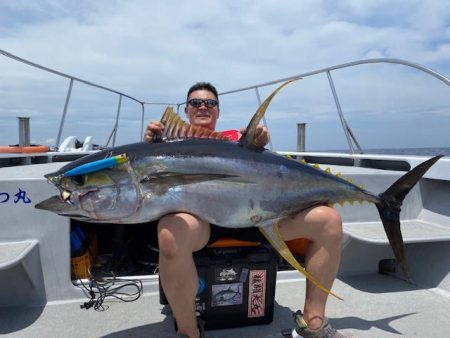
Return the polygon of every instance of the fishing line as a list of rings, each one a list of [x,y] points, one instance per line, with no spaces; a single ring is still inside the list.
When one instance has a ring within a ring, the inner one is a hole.
[[[82,288],[86,295],[89,295],[90,299],[79,306],[81,307],[79,308],[88,310],[92,307],[97,311],[106,311],[110,306],[102,304],[109,297],[124,302],[129,302],[136,301],[143,293],[143,286],[141,280],[118,279],[113,275],[112,279],[101,281],[97,280],[91,276],[87,286],[80,278],[78,287]],[[136,290],[135,292],[129,292],[121,291],[125,288],[132,288]]]

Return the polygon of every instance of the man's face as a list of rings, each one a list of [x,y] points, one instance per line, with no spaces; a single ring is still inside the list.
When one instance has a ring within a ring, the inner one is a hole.
[[[218,104],[213,107],[208,106],[204,101],[199,105],[194,105],[188,102],[193,99],[202,100],[213,100],[217,102],[217,99],[214,94],[208,90],[195,90],[189,95],[185,109],[185,112],[191,124],[204,127],[213,130],[215,130],[216,123],[219,116],[219,109]]]

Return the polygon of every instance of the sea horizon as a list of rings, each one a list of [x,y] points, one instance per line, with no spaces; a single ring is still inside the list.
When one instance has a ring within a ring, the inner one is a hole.
[[[450,147],[422,147],[420,148],[414,147],[410,148],[371,148],[363,149],[363,153],[370,154],[380,154],[385,155],[389,154],[398,155],[405,155],[428,156],[435,156],[439,155],[450,156]],[[345,153],[349,153],[348,149],[344,150],[340,149],[341,150],[321,150],[317,152],[330,152]]]

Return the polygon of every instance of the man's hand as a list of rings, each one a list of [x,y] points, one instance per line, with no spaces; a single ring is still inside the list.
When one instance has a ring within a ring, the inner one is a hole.
[[[164,125],[159,121],[152,121],[147,125],[146,130],[144,136],[144,140],[148,142],[152,142],[155,135],[161,134],[164,128]]]
[[[269,134],[267,128],[262,125],[258,125],[255,131],[255,134],[252,143],[254,146],[263,148],[264,147],[268,144],[269,140]],[[245,133],[246,129],[247,128],[241,128],[240,131],[241,134]]]

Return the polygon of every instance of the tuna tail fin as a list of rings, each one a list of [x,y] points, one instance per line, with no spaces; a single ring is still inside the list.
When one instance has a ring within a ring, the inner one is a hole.
[[[264,115],[270,103],[273,98],[283,87],[292,82],[302,79],[298,77],[297,78],[291,79],[283,83],[270,94],[257,110],[250,121],[247,127],[245,132],[244,132],[238,142],[244,147],[257,150],[262,147],[255,146],[253,142],[255,134],[256,129]]]
[[[394,182],[385,192],[379,195],[380,201],[376,206],[378,210],[387,236],[395,256],[400,265],[405,277],[409,280],[411,276],[408,266],[403,239],[400,227],[400,214],[402,202],[407,194],[422,177],[430,167],[442,157],[442,155],[432,158],[420,164]]]
[[[332,295],[338,299],[343,300],[343,299],[321,284],[316,278],[306,271],[306,269],[298,262],[289,249],[283,239],[279,229],[278,223],[276,223],[270,227],[259,227],[259,229],[269,242],[286,261],[293,267],[300,272],[305,275],[306,278],[318,288],[328,294]]]

